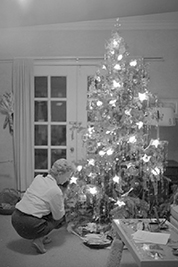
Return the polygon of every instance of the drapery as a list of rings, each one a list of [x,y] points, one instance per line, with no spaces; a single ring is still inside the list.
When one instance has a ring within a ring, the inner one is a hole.
[[[14,131],[13,138],[14,160],[14,167],[15,171],[16,187],[19,191],[24,192],[33,180],[34,176],[34,161],[33,157],[34,151],[33,152],[34,136],[33,124],[34,118],[34,84],[33,63],[33,59],[14,59],[13,62],[12,79],[12,83],[14,98]]]

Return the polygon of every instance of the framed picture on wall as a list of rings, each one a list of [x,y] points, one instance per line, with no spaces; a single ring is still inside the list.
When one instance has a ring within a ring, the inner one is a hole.
[[[175,118],[178,118],[178,99],[160,99],[160,103],[162,107],[166,107],[171,108],[173,109]]]

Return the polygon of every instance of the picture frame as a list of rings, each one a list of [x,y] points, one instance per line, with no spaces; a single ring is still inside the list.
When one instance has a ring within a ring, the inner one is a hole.
[[[162,107],[171,107],[173,109],[175,116],[175,118],[178,118],[178,99],[160,99],[160,101],[159,101]]]

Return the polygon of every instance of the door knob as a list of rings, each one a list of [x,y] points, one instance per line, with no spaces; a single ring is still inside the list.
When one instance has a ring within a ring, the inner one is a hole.
[[[70,150],[72,154],[74,151],[74,147],[71,147]]]

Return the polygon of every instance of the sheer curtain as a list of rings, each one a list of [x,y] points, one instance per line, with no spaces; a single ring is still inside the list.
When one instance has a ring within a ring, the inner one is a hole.
[[[34,136],[33,130],[34,110],[34,84],[33,63],[33,59],[14,59],[13,64],[13,74],[12,78],[14,99],[14,133],[13,137],[14,155],[14,163],[16,183],[16,187],[19,191],[24,192],[33,180],[34,176],[33,144]]]

